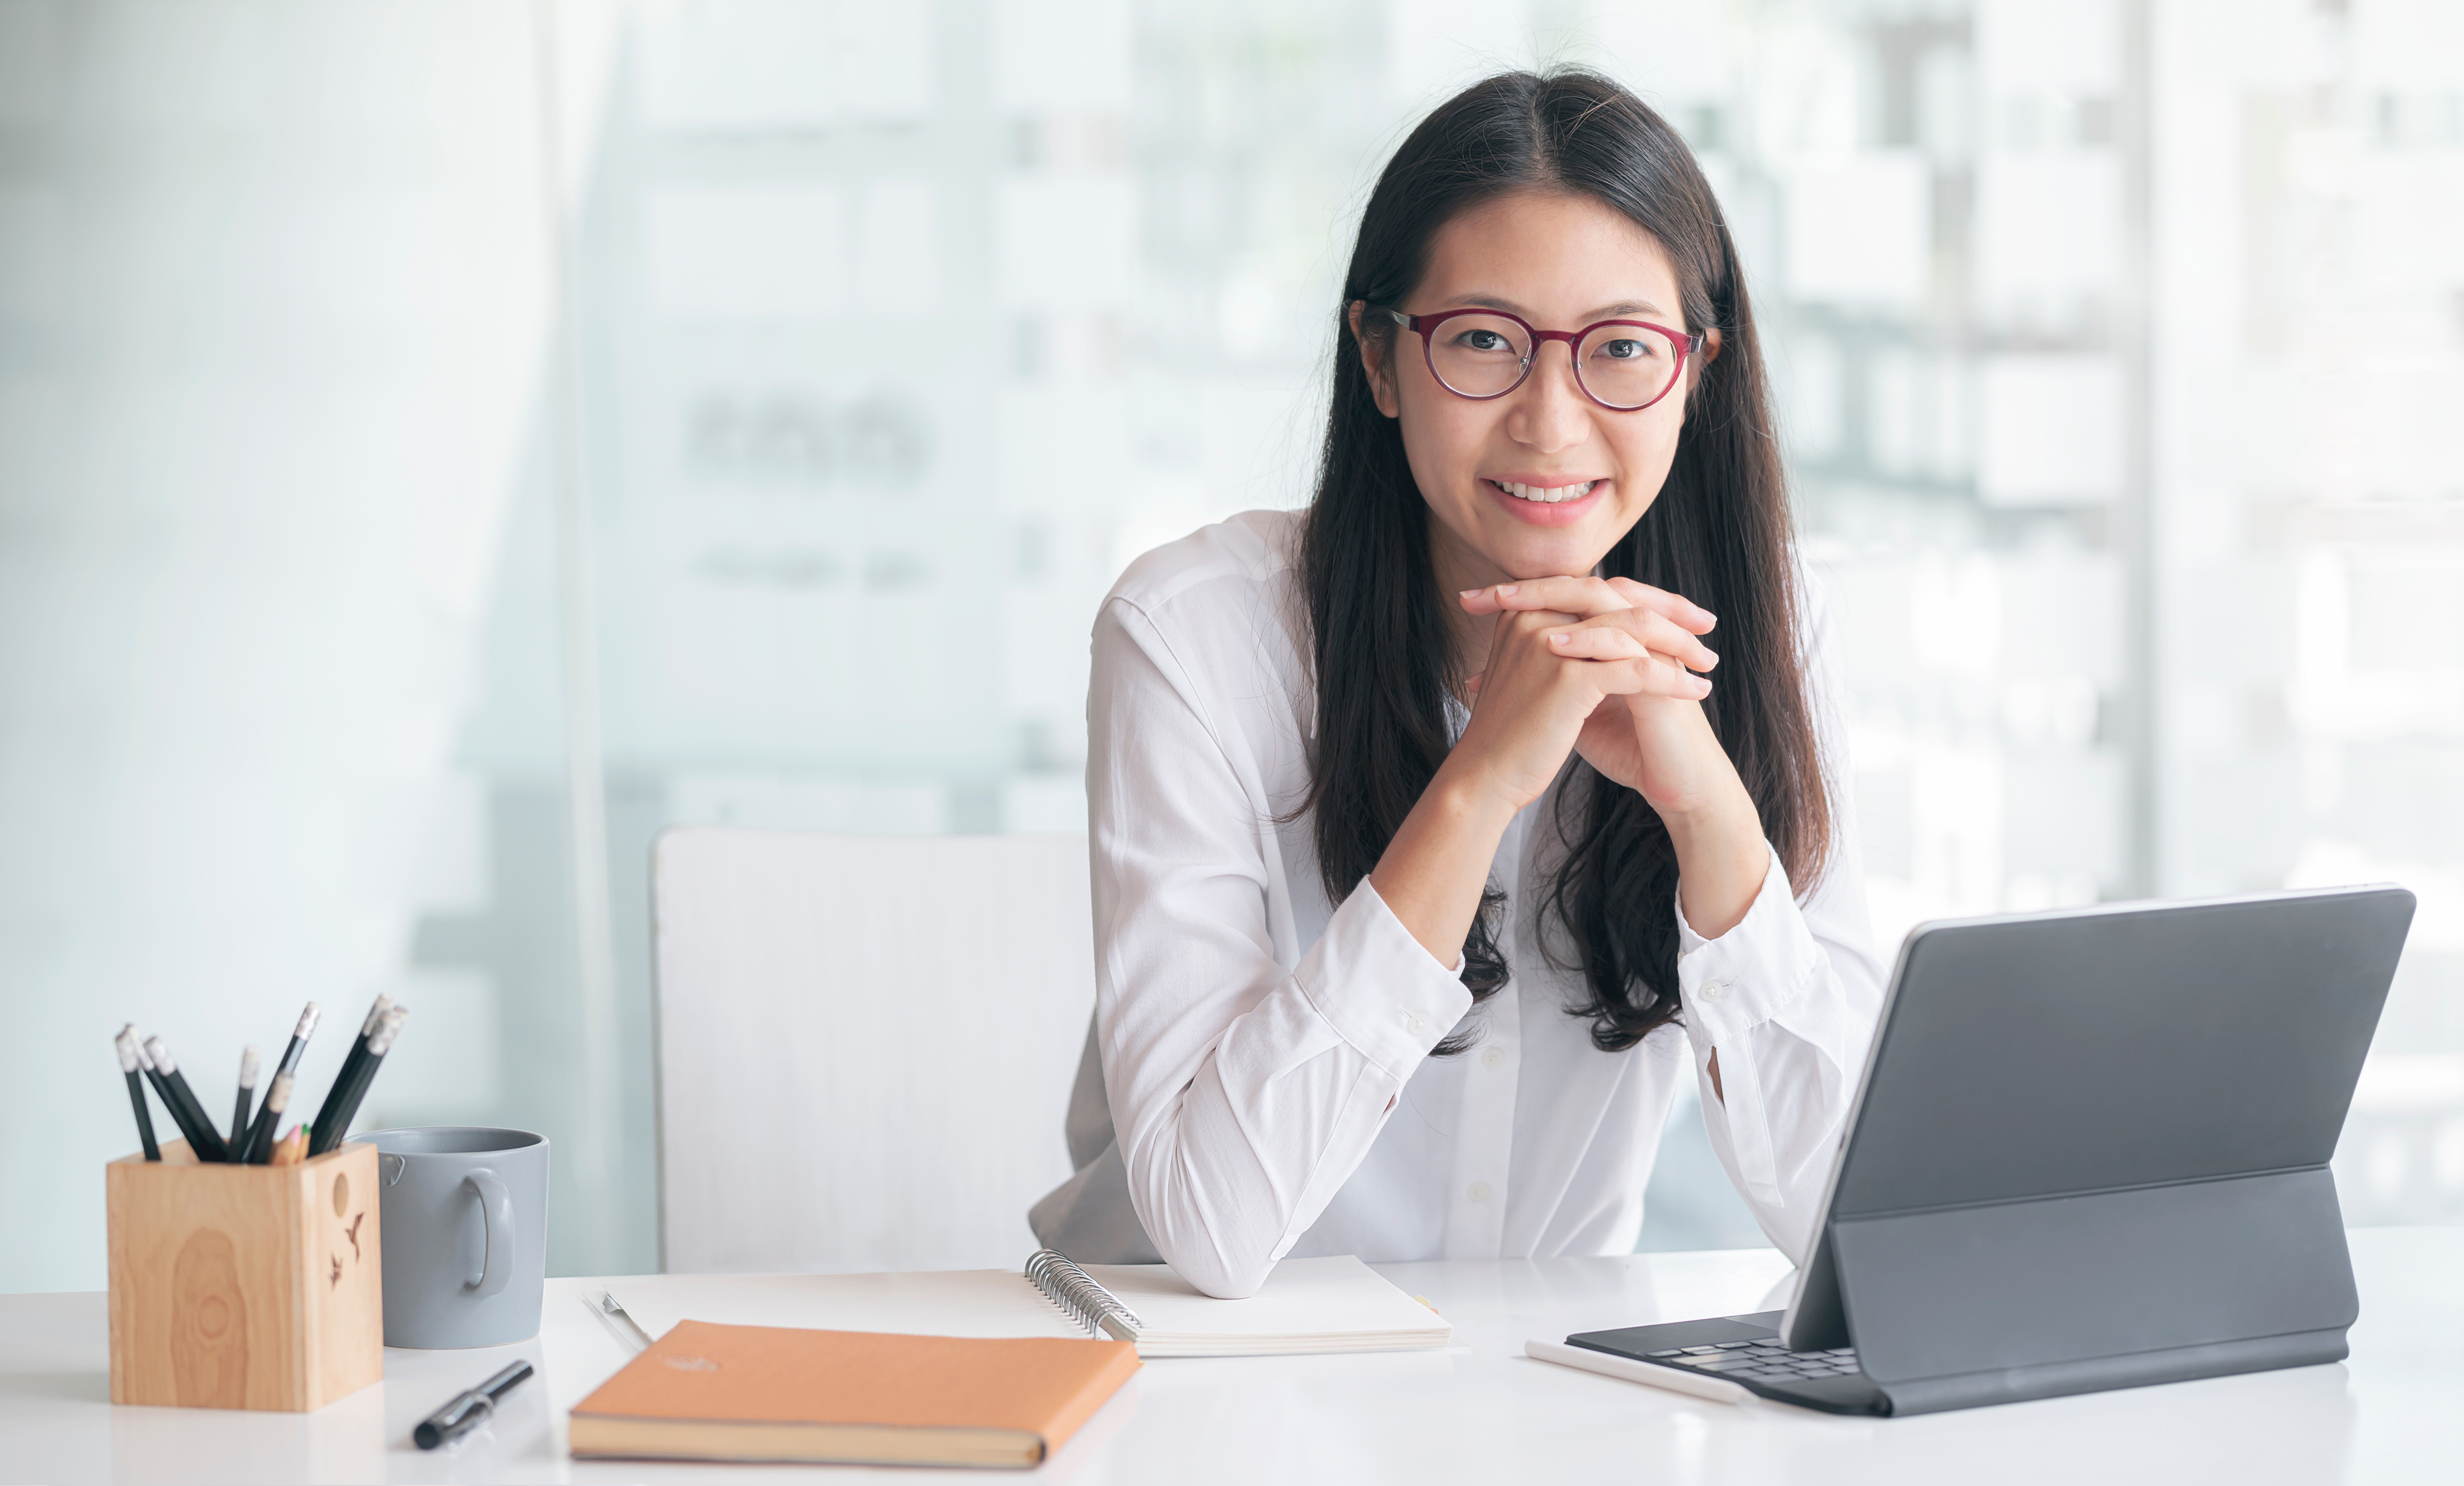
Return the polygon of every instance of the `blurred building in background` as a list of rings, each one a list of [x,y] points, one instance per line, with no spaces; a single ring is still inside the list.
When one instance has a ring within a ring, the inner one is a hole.
[[[307,996],[351,1016],[381,990],[417,1008],[370,1110],[381,1121],[517,1123],[559,1141],[554,1267],[601,1274],[653,1267],[647,851],[666,824],[717,822],[877,833],[1081,830],[1087,626],[1114,574],[1135,554],[1231,512],[1307,499],[1351,225],[1381,162],[1428,106],[1499,66],[1580,62],[1625,78],[1686,133],[1723,196],[1772,355],[1806,541],[1848,640],[1859,819],[1881,942],[1926,916],[2394,878],[2422,908],[2337,1167],[2353,1222],[2464,1219],[2464,21],[2433,0],[1977,0],[1973,3],[1026,0],[124,4],[0,0],[0,1026],[42,1066],[1,1095],[0,1177],[92,1214],[0,1234],[0,1284],[28,1289],[100,1283],[99,1163],[126,1147],[103,1042],[135,1016],[200,1062],[277,1036]],[[1758,1242],[1691,1120],[1676,1126],[1650,1198],[1646,1247]]]

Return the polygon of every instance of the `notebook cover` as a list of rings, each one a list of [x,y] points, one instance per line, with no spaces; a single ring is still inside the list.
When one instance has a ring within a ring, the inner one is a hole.
[[[575,1435],[587,1437],[592,1420],[627,1421],[627,1438],[640,1441],[644,1425],[680,1425],[677,1453],[707,1458],[703,1446],[716,1425],[838,1427],[913,1431],[1018,1431],[1042,1438],[1045,1455],[1058,1449],[1140,1366],[1130,1343],[1037,1338],[979,1339],[720,1324],[685,1320],[573,1409]],[[584,1438],[576,1438],[575,1455],[593,1453]],[[903,1458],[930,1458],[930,1441],[917,1441],[924,1453]]]

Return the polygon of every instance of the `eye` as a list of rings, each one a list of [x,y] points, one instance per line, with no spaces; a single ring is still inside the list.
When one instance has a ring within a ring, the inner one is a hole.
[[[1466,349],[1481,352],[1509,352],[1513,349],[1505,337],[1496,331],[1483,328],[1474,328],[1462,333],[1457,339],[1457,343]]]
[[[1657,348],[1649,339],[1621,338],[1601,341],[1596,354],[1611,360],[1627,361],[1651,359],[1658,354]]]

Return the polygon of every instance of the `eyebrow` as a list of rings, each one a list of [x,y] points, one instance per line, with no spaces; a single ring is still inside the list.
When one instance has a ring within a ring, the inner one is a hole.
[[[1445,302],[1444,308],[1481,308],[1500,310],[1529,320],[1533,317],[1531,313],[1509,299],[1474,291]],[[1625,300],[1595,308],[1583,317],[1584,323],[1594,323],[1599,320],[1639,315],[1665,316],[1665,312],[1648,300]]]

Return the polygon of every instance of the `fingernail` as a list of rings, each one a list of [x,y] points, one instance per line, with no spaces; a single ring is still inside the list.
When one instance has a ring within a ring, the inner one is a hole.
[[[1718,654],[1705,647],[1703,652],[1706,660],[1706,666],[1716,666],[1719,660]]]
[[[1557,645],[1562,645],[1570,643],[1572,637],[1564,632],[1552,632],[1550,636],[1551,643]]]
[[[1505,584],[1496,586],[1494,592],[1501,597],[1510,596],[1517,592],[1518,585],[1512,584]]]
[[[1476,596],[1483,591],[1476,588],[1475,589],[1463,590],[1460,591],[1459,597],[1464,599],[1468,599]]]

